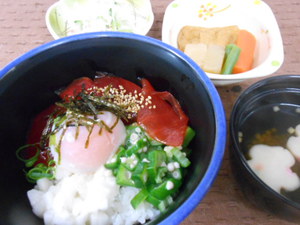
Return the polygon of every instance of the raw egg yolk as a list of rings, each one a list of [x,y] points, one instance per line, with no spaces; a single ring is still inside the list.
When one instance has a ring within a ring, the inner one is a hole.
[[[102,114],[98,115],[98,120],[113,128],[111,132],[104,128],[99,132],[101,128],[99,125],[95,125],[91,133],[89,131],[85,126],[79,127],[79,131],[76,139],[76,126],[68,126],[61,140],[59,151],[55,151],[55,147],[50,145],[51,151],[55,161],[58,162],[58,158],[60,153],[60,165],[71,172],[75,173],[78,172],[95,172],[100,166],[105,164],[116,152],[120,145],[124,143],[126,136],[126,130],[124,124],[120,119],[114,128],[113,126],[117,120],[117,117],[111,112],[104,111]],[[61,129],[56,135],[56,143],[60,139],[63,131]]]

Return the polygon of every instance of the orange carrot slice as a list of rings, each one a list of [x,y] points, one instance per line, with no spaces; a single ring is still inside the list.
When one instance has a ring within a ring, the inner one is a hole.
[[[251,69],[253,64],[255,47],[256,45],[256,39],[253,34],[245,30],[240,30],[237,41],[236,45],[241,48],[241,50],[239,58],[233,69],[233,74],[245,72]]]

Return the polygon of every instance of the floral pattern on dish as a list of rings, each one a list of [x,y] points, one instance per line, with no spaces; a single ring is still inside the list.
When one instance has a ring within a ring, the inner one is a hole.
[[[230,5],[229,5],[224,8],[219,9],[219,8],[216,4],[209,3],[201,5],[199,10],[198,13],[198,17],[204,19],[202,20],[206,20],[210,17],[212,17],[215,15],[213,14],[219,13],[229,8],[230,7],[232,6]]]

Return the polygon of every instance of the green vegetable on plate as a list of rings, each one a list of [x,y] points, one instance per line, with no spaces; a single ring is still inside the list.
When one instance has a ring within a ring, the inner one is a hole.
[[[241,50],[237,45],[233,44],[230,44],[226,46],[225,51],[225,60],[224,65],[223,65],[221,74],[232,74],[233,69],[235,65],[238,60]]]

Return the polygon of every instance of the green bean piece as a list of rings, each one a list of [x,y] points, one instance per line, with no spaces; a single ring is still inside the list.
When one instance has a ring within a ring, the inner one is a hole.
[[[237,45],[233,44],[230,44],[226,46],[225,53],[225,62],[222,69],[221,73],[224,74],[232,74],[232,71],[235,65],[238,60],[241,50]]]

